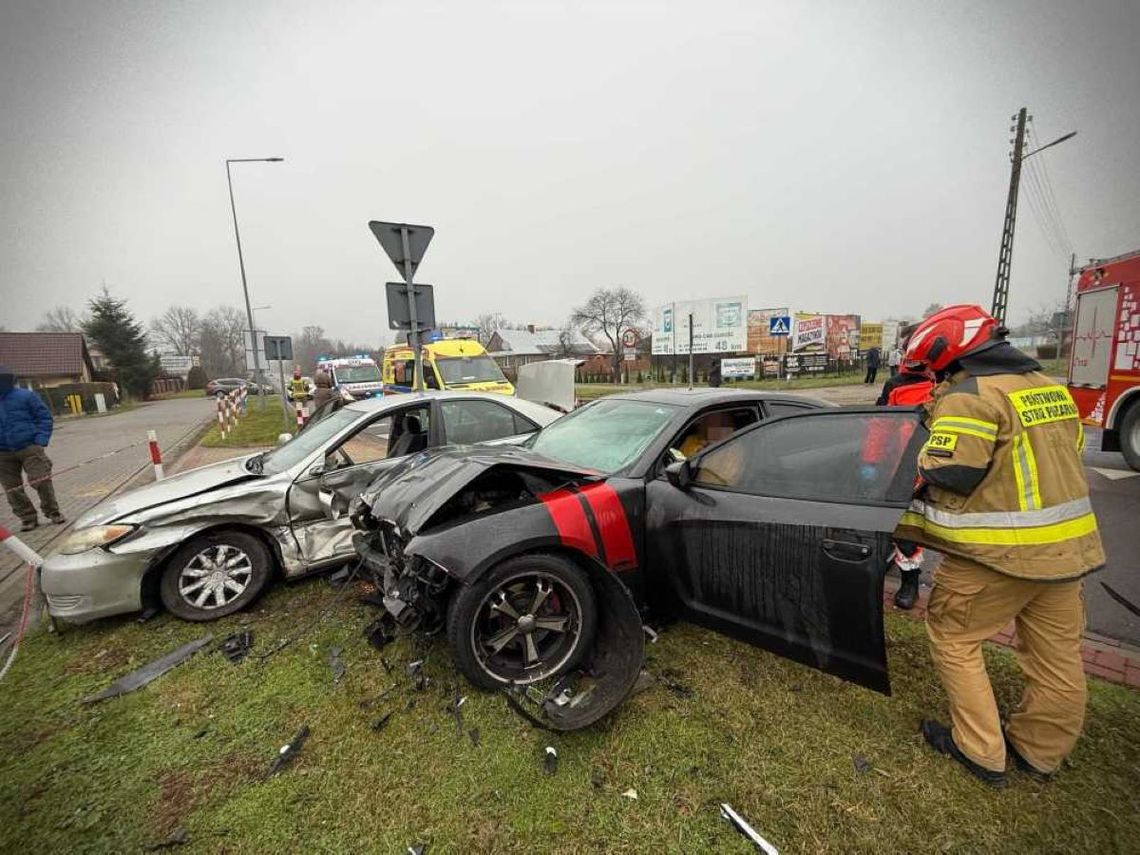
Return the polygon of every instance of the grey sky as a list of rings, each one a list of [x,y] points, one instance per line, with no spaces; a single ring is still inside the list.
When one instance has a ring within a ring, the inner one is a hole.
[[[317,322],[335,337],[388,342],[381,284],[395,273],[366,228],[370,218],[430,223],[438,230],[418,277],[436,285],[437,316],[461,321],[494,310],[516,320],[557,324],[592,287],[621,283],[640,290],[651,304],[694,296],[748,292],[752,305],[860,313],[868,318],[919,311],[930,302],[990,301],[1008,177],[1009,115],[1029,105],[1042,142],[1075,128],[1079,137],[1043,155],[1079,259],[1140,249],[1140,5],[1120,3],[344,3],[7,3],[0,11],[0,325],[28,329],[54,304],[80,305],[105,280],[145,321],[169,304],[240,304],[240,287],[223,164],[225,157],[282,155],[286,163],[235,166],[235,188],[253,304],[271,304],[260,325],[285,334]],[[1067,262],[1050,249],[1022,196],[1011,290],[1011,319],[1065,293]]]

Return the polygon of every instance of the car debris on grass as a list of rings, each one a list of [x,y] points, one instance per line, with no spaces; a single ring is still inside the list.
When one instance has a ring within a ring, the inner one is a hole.
[[[82,703],[89,704],[119,696],[136,690],[146,685],[188,659],[195,653],[210,644],[214,638],[211,633],[200,638],[182,645],[169,653],[118,679],[104,689],[82,699]]]
[[[293,739],[281,747],[268,770],[267,777],[272,777],[290,765],[300,752],[304,744],[310,735],[309,725],[303,725]]]

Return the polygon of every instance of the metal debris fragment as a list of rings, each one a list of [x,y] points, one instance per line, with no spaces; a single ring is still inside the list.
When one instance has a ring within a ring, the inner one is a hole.
[[[730,822],[738,831],[755,845],[758,850],[768,855],[778,855],[778,849],[763,838],[763,837],[727,803],[722,803],[720,807],[721,817]]]
[[[268,771],[268,777],[271,777],[291,764],[300,751],[310,734],[310,730],[307,725],[303,725],[296,735],[291,741],[280,748]]]
[[[331,647],[329,653],[329,663],[332,673],[333,681],[334,685],[338,684],[343,679],[346,669],[341,657],[342,648],[336,647]]]
[[[460,697],[457,692],[454,699],[447,707],[446,710],[453,718],[455,722],[457,735],[462,736],[464,732],[464,725],[463,714],[461,708],[467,697]]]
[[[326,580],[329,585],[333,587],[338,587],[346,583],[352,574],[352,572],[348,566],[345,566],[340,569],[330,574]]]
[[[552,776],[557,771],[558,765],[558,756],[557,752],[553,746],[545,746],[544,767],[547,774]]]
[[[212,633],[183,645],[163,656],[120,678],[101,691],[83,698],[82,703],[88,704],[125,694],[144,686],[189,658],[195,653],[211,643],[213,639]]]
[[[407,676],[411,678],[413,687],[417,691],[424,691],[428,683],[426,676],[423,671],[424,660],[420,659],[408,663],[405,667],[405,672]]]
[[[228,636],[219,644],[219,650],[230,663],[236,664],[246,657],[253,647],[253,635],[251,630],[245,630]]]
[[[427,844],[421,843],[416,843],[408,847],[406,851],[407,855],[425,855],[427,848]]]

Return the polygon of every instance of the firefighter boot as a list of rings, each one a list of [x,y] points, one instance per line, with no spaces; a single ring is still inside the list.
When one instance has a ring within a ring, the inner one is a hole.
[[[917,602],[919,591],[919,585],[921,572],[918,568],[911,570],[900,570],[901,583],[894,597],[894,605],[901,610],[911,610]]]

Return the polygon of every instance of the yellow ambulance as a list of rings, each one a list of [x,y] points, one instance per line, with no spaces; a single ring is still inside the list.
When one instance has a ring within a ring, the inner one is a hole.
[[[426,389],[479,391],[513,395],[515,390],[511,383],[506,379],[498,365],[475,339],[456,338],[431,340],[422,345],[424,384]],[[407,392],[412,390],[414,374],[414,353],[409,345],[395,345],[386,349],[383,356],[382,375],[385,392]]]

